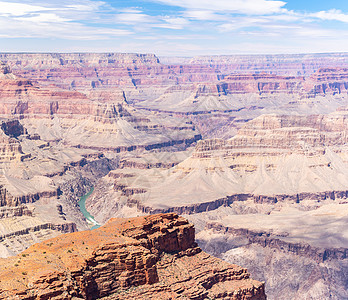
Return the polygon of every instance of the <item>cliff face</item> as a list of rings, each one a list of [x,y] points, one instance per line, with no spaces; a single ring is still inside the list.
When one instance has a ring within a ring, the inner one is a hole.
[[[113,219],[99,229],[65,235],[32,246],[18,256],[0,261],[3,267],[0,273],[0,299],[37,299],[73,299],[73,297],[82,297],[86,299],[94,299],[106,297],[110,299],[144,299],[153,298],[178,299],[183,297],[191,299],[266,299],[263,283],[252,280],[246,270],[235,265],[230,265],[208,255],[200,250],[194,242],[194,227],[186,220],[174,214],[163,214],[131,219]]]
[[[309,77],[304,86],[304,87],[308,94],[312,96],[319,95],[327,95],[334,94],[332,95],[341,94],[346,94],[348,87],[348,68],[323,68]]]
[[[297,93],[304,93],[317,94],[342,92],[346,90],[346,69],[342,68],[347,65],[347,57],[343,54],[324,57],[294,56],[270,56],[266,57],[258,56],[219,56],[207,58],[202,57],[193,59],[177,64],[162,64],[155,55],[105,53],[61,54],[8,54],[0,54],[0,60],[9,65],[16,75],[37,81],[42,85],[54,84],[65,89],[73,89],[81,91],[116,88],[125,90],[129,98],[140,97],[139,92],[135,92],[135,87],[141,87],[147,96],[162,94],[162,88],[174,87],[178,85],[184,85],[186,90],[194,89],[195,84],[203,84],[197,87],[196,97],[205,95],[205,91],[214,91],[217,96],[229,94],[252,93],[265,94],[282,93],[288,94]],[[157,91],[144,91],[151,86],[156,86]],[[311,76],[307,80],[303,75]]]
[[[318,202],[315,197],[311,202],[288,205],[270,204],[254,205],[249,202],[241,204],[235,203],[229,207],[221,208],[213,213],[209,212],[190,216],[192,222],[206,220],[207,224],[197,235],[197,241],[204,251],[227,261],[240,264],[248,268],[254,278],[265,280],[268,299],[302,299],[347,299],[348,293],[344,283],[347,279],[347,236],[344,229],[347,225],[347,207],[346,198],[331,200],[326,205]],[[217,220],[212,222],[213,217]]]
[[[52,83],[66,89],[72,88],[84,91],[89,89],[102,88],[110,88],[121,87],[134,92],[136,86],[173,85],[180,83],[199,81],[217,80],[219,72],[208,66],[166,66],[160,63],[157,57],[152,54],[143,54],[93,53],[83,53],[81,54],[1,54],[0,59],[11,67],[16,75],[37,80],[43,85]],[[174,77],[173,74],[179,74]]]
[[[4,53],[0,55],[0,60],[10,65],[11,69],[20,69],[24,68],[29,69],[53,68],[63,66],[72,66],[76,67],[81,66],[95,66],[100,65],[105,66],[110,65],[127,66],[133,65],[137,67],[146,66],[158,65],[159,62],[157,57],[152,54],[144,54],[100,53],[72,53],[60,54],[56,53],[24,54],[9,54]],[[14,65],[13,61],[20,59],[19,63]]]
[[[258,280],[265,280],[269,299],[346,299],[348,295],[346,290],[348,237],[344,229],[347,225],[347,177],[347,109],[343,108],[332,114],[296,115],[272,114],[259,116],[245,124],[234,137],[228,140],[214,139],[198,141],[194,151],[184,160],[175,166],[153,163],[161,160],[161,155],[153,154],[156,159],[144,156],[144,164],[139,158],[122,160],[119,169],[113,171],[97,183],[94,194],[87,201],[87,207],[100,223],[112,215],[128,215],[142,213],[174,212],[186,215],[196,226],[199,231],[197,241],[204,251],[230,262],[246,266]],[[173,158],[162,156],[164,161],[173,162]],[[205,94],[212,92],[204,89]],[[164,195],[168,201],[162,201]]]
[[[174,144],[190,144],[200,138],[193,125],[180,126],[180,128],[171,126],[169,120],[164,122],[155,116],[145,116],[129,106],[126,101],[125,94],[122,90],[86,90],[82,92],[65,90],[53,85],[42,86],[43,83],[14,76],[8,67],[3,66],[0,71],[4,76],[0,78],[0,96],[2,100],[0,104],[0,114],[5,118],[12,118],[21,119],[21,123],[26,127],[29,134],[38,135],[44,140],[55,141],[63,140],[67,144],[77,147],[99,150],[112,150],[117,152],[134,150],[138,147],[143,148],[147,147],[150,149],[170,146]],[[24,60],[20,66],[45,69],[52,63],[65,67],[74,65],[78,59],[68,58],[62,62],[55,56],[48,62],[46,55],[29,55],[32,60],[23,55]],[[151,60],[140,55],[129,58],[120,56],[121,61],[105,63],[125,69],[130,60],[136,65],[148,66]],[[103,65],[101,56],[96,62],[92,56],[87,56],[85,61],[80,58],[86,68],[91,64]],[[69,73],[69,69],[63,71]],[[86,80],[90,78],[86,75]],[[173,123],[175,118],[171,118]]]
[[[3,95],[7,97],[18,89],[17,101],[13,102],[6,101],[6,105],[0,105],[0,113],[13,114],[76,114],[83,116],[98,116],[99,120],[104,118],[102,111],[107,110],[110,116],[110,109],[101,104],[108,103],[110,107],[116,107],[115,103],[127,102],[142,110],[165,113],[176,113],[180,116],[192,115],[193,124],[207,137],[221,136],[231,137],[246,121],[265,113],[276,112],[281,113],[296,113],[331,112],[343,105],[348,105],[347,88],[347,54],[317,55],[226,56],[204,57],[182,60],[178,63],[165,60],[167,64],[162,63],[155,55],[147,54],[90,53],[60,54],[17,54],[1,53],[0,59],[8,64],[10,68],[4,66],[1,78],[18,79],[10,83],[8,79]],[[135,117],[136,113],[123,104],[123,110]],[[145,128],[144,124],[133,124],[137,128]],[[123,151],[127,148],[107,147]],[[9,73],[11,67],[15,75]],[[53,125],[45,123],[47,127]],[[74,99],[73,103],[68,99]],[[199,118],[194,116],[206,116]]]
[[[285,76],[273,75],[264,73],[255,75],[257,74],[252,75],[248,74],[242,75],[230,75],[225,77],[223,81],[218,87],[218,89],[224,91],[226,95],[231,94],[239,94],[256,93],[261,95],[266,94],[284,93],[286,94],[299,93],[304,79],[300,77]]]

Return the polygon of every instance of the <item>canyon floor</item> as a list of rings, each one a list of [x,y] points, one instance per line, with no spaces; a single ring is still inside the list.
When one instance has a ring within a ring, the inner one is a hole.
[[[110,219],[176,213],[188,219],[196,227],[196,241],[202,250],[228,263],[247,268],[252,278],[264,283],[267,299],[348,299],[348,236],[345,230],[348,220],[348,55],[343,53],[306,55],[226,56],[183,58],[157,57],[151,54],[84,53],[80,54],[22,54],[0,53],[0,80],[0,255],[8,265],[50,239],[61,243],[68,232],[79,240],[102,233],[103,229],[88,231],[93,225],[81,212],[78,200],[94,188],[84,205],[99,225],[110,224]],[[96,298],[123,299],[143,293],[151,297],[176,297],[180,299],[264,299],[264,292],[242,292],[239,296],[229,290],[231,275],[226,273],[214,279],[210,267],[200,270],[209,286],[204,284],[195,291],[180,283],[188,280],[167,274],[176,266],[184,266],[212,259],[208,254],[197,254],[176,258],[169,252],[159,259],[158,252],[147,245],[148,257],[157,256],[157,279],[152,282],[144,270],[105,282],[95,282],[98,266],[93,265],[86,278],[82,276],[94,254],[82,252],[83,259],[77,267],[75,283],[59,275],[65,289],[54,295],[58,300],[68,290],[82,298],[91,293]],[[128,277],[147,286],[139,289],[127,289]],[[67,275],[68,264],[55,257],[55,261]],[[4,298],[12,288],[0,287]],[[29,283],[15,289],[29,292]],[[85,281],[86,291],[75,287]],[[32,291],[43,295],[42,286]],[[133,249],[130,253],[136,257],[140,250]],[[34,261],[28,261],[28,266],[37,264],[37,256]],[[44,284],[46,279],[37,279],[36,284]],[[10,272],[20,275],[12,265]],[[116,244],[125,243],[122,237]],[[116,289],[119,296],[111,295]],[[67,237],[69,243],[77,241]],[[161,283],[164,277],[169,282]]]

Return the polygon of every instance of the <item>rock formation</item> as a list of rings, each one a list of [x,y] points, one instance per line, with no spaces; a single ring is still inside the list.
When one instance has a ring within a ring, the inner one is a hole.
[[[348,69],[344,68],[324,68],[319,70],[309,77],[304,86],[307,92],[312,96],[320,95],[341,94],[346,94],[348,86],[347,84],[348,76]]]
[[[344,284],[347,272],[347,238],[345,233],[347,206],[345,198],[340,200],[331,200],[324,205],[316,201],[289,206],[266,205],[254,206],[250,203],[243,205],[234,205],[228,208],[221,208],[213,214],[210,213],[192,216],[198,220],[206,219],[208,223],[197,236],[198,243],[205,251],[230,262],[241,264],[247,267],[254,278],[266,280],[266,289],[270,299],[346,299],[348,295]],[[208,221],[218,217],[219,221]]]
[[[227,264],[201,251],[194,242],[194,227],[186,220],[174,214],[164,214],[130,219],[112,219],[104,226],[98,229],[65,235],[32,246],[18,256],[1,260],[0,283],[0,299],[35,299],[73,299],[77,298],[92,299],[127,299],[132,298],[141,299],[156,298],[177,299],[181,298],[194,299],[266,299],[263,283],[251,279],[247,271],[239,266]]]
[[[204,249],[231,262],[237,261],[249,267],[258,280],[265,280],[271,299],[307,299],[348,299],[345,289],[347,245],[344,230],[346,223],[344,214],[348,188],[347,149],[347,54],[195,57],[186,59],[159,58],[151,54],[78,53],[70,54],[2,54],[0,68],[0,257],[12,256],[34,244],[64,233],[83,230],[89,227],[77,204],[80,197],[95,188],[86,202],[87,209],[101,225],[113,217],[172,212],[184,214],[195,223],[200,243]],[[100,268],[94,263],[106,249],[93,246],[91,233],[73,233],[86,239],[94,251],[79,252],[81,259],[71,264],[56,257],[50,251],[54,246],[45,245],[46,259],[50,261],[42,270],[49,270],[55,262],[63,269],[57,276],[64,282],[61,287],[54,277],[34,277],[36,286],[51,282],[57,293],[46,290],[52,297],[70,291],[81,297],[86,290],[112,298],[148,298],[155,292],[161,297],[216,298],[233,296],[219,291],[231,291],[221,279],[247,276],[245,271],[232,271],[228,268],[216,277],[192,261],[213,261],[219,271],[223,266],[190,244],[183,256],[166,253],[122,232],[121,236],[108,238],[119,244],[122,240],[131,243],[125,247],[108,249],[134,258],[133,263],[123,261],[130,270],[112,282],[94,280],[97,272],[109,272],[110,263],[105,260]],[[183,265],[192,276],[167,272]],[[28,276],[19,274],[18,280],[24,284],[33,283]],[[25,260],[30,256],[19,256],[13,260],[13,265]],[[142,285],[135,289],[125,289],[132,281]],[[61,238],[56,242],[72,257]],[[25,286],[14,280],[19,292]],[[214,286],[202,284],[209,277]],[[70,266],[75,267],[73,273],[66,271]],[[105,228],[95,232],[105,234]],[[88,273],[80,273],[88,267]]]

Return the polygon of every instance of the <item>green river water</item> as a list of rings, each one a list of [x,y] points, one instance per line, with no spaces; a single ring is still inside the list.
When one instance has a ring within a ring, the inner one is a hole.
[[[92,225],[91,230],[95,229],[100,227],[100,225],[88,211],[86,210],[85,203],[87,199],[92,193],[94,189],[93,186],[92,188],[88,193],[81,197],[79,202],[78,203],[80,210],[83,214],[89,223],[93,224],[93,227]]]

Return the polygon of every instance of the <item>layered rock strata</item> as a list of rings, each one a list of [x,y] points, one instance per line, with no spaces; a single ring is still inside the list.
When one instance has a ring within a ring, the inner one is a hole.
[[[264,72],[281,75],[303,75],[308,76],[314,72],[321,68],[347,66],[347,53],[324,53],[322,54],[315,54],[265,55],[229,55],[207,56],[198,56],[186,59],[171,57],[161,57],[161,62],[168,64],[204,64],[221,69],[225,73],[249,73],[251,72],[260,73]]]
[[[185,123],[187,114],[207,139],[216,136],[232,137],[246,121],[265,113],[298,113],[309,114],[315,112],[322,113],[331,112],[342,105],[348,105],[346,72],[347,59],[346,54],[269,56],[239,56],[203,57],[186,60],[181,60],[182,64],[164,64],[154,55],[102,53],[48,54],[18,54],[2,53],[0,59],[9,64],[15,74],[20,77],[17,82],[7,83],[9,91],[19,89],[17,104],[7,103],[8,113],[31,112],[67,113],[72,110],[105,119],[104,110],[114,110],[115,102],[121,103],[125,100],[145,112],[156,112],[186,116],[180,121],[171,120],[175,123]],[[51,97],[49,101],[33,103],[26,100],[30,94]],[[145,123],[133,124],[129,117],[125,119],[138,129],[147,127]],[[160,142],[154,143],[155,147],[169,146],[163,137]],[[106,148],[123,150],[131,149],[129,145],[120,147],[114,145]],[[75,98],[79,105],[69,108],[70,102],[65,100]],[[112,131],[122,132],[125,127],[114,125]],[[3,78],[13,78],[7,66]],[[196,119],[196,115],[207,115],[202,125],[202,118]],[[187,137],[179,139],[182,143],[190,141]],[[37,86],[45,87],[46,91],[37,90]],[[92,127],[100,127],[104,125],[93,123]],[[132,132],[132,136],[136,135],[143,139],[139,133]],[[84,146],[95,139],[91,138],[88,142],[80,144]],[[218,127],[213,126],[218,118]],[[48,121],[45,126],[53,126]],[[40,125],[32,124],[34,128]],[[108,102],[109,108],[104,107]]]
[[[346,299],[348,295],[344,286],[347,276],[347,254],[348,240],[344,229],[347,225],[347,204],[345,199],[327,200],[326,205],[317,201],[288,205],[275,204],[271,205],[257,205],[247,202],[242,205],[235,203],[228,207],[222,207],[214,212],[208,212],[189,216],[191,221],[201,223],[200,231],[197,236],[197,241],[204,250],[227,261],[237,263],[247,267],[255,278],[265,280],[269,299]],[[206,225],[202,224],[203,219]]]
[[[61,236],[32,246],[18,256],[1,261],[3,267],[0,273],[0,299],[32,299],[36,298],[65,299],[81,298],[92,299],[107,297],[107,299],[128,299],[132,297],[143,299],[164,297],[174,299],[184,298],[191,299],[266,299],[263,283],[252,280],[246,270],[235,265],[229,265],[218,259],[212,257],[201,251],[194,242],[194,226],[175,214],[164,214],[126,220],[122,219],[112,219],[104,226],[98,229]]]
[[[179,64],[165,65],[154,55],[104,53],[46,54],[16,54],[4,53],[0,55],[0,59],[11,67],[16,75],[38,81],[45,86],[52,83],[65,89],[76,89],[80,91],[106,90],[106,93],[124,90],[129,98],[136,101],[142,99],[147,100],[156,98],[165,91],[177,92],[181,87],[185,90],[195,90],[196,96],[205,95],[208,90],[219,97],[229,91],[230,94],[241,93],[300,93],[304,85],[307,92],[311,90],[308,86],[312,85],[312,91],[326,92],[331,89],[320,90],[314,86],[322,81],[324,75],[328,80],[327,85],[334,86],[330,82],[341,81],[343,86],[344,76],[346,72],[347,60],[346,54],[301,56],[269,56],[265,57],[257,56],[225,56],[206,58],[202,57],[183,62]],[[318,71],[317,75],[312,76],[308,81],[300,75],[310,75]],[[244,75],[230,75],[240,72]],[[150,86],[155,87],[151,94]]]
[[[115,198],[122,200],[115,205],[126,202],[128,206],[136,206],[140,211],[156,213],[160,212],[195,213],[215,209],[222,205],[229,205],[234,202],[251,200],[257,203],[274,203],[281,202],[296,203],[314,199],[322,200],[346,197],[348,188],[347,149],[347,114],[342,111],[327,115],[301,116],[268,115],[261,116],[246,124],[236,136],[227,141],[219,139],[200,141],[191,156],[170,169],[163,166],[159,169],[154,168],[147,170],[140,165],[123,163],[124,168],[113,172],[100,183],[106,185],[113,184]],[[98,217],[98,208],[94,212],[93,197],[86,204]],[[169,200],[164,203],[161,199],[164,192]]]
[[[150,149],[166,147],[178,144],[190,144],[201,138],[200,134],[195,131],[195,127],[191,123],[178,127],[172,126],[175,121],[174,117],[165,119],[159,117],[145,115],[136,111],[127,104],[124,93],[119,96],[110,91],[89,92],[85,94],[75,91],[69,91],[50,86],[43,88],[33,81],[14,76],[9,76],[10,72],[9,68],[3,68],[2,74],[6,77],[0,79],[0,96],[2,100],[0,104],[0,114],[5,118],[18,118],[31,135],[38,135],[45,141],[60,141],[75,147],[121,152],[135,150],[138,146],[142,149]]]

